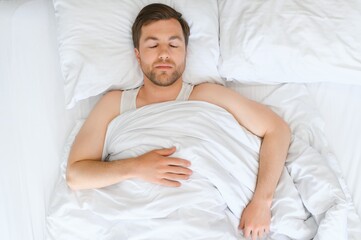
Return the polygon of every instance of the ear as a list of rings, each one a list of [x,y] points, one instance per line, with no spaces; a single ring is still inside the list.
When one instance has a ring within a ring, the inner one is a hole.
[[[134,51],[136,58],[138,62],[139,64],[140,62],[140,53],[138,49],[136,48],[134,48]]]

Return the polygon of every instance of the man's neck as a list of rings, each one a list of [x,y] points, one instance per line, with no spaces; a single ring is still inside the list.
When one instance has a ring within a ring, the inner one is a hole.
[[[149,104],[163,102],[175,100],[177,97],[182,88],[182,82],[183,84],[182,78],[179,78],[174,84],[165,87],[156,85],[149,80],[145,79],[144,84],[141,88],[137,97],[140,104],[141,105],[147,105]]]

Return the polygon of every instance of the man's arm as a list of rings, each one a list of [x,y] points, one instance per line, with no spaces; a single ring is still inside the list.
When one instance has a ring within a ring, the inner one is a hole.
[[[245,237],[252,235],[253,240],[262,236],[264,232],[268,233],[271,217],[270,208],[274,193],[284,165],[290,142],[291,134],[288,125],[276,114],[266,107],[260,104],[243,97],[235,91],[219,85],[207,83],[195,87],[190,97],[190,100],[198,100],[210,102],[224,108],[234,116],[240,124],[256,135],[262,138],[262,142],[260,152],[259,167],[256,188],[252,199],[242,213],[240,224],[240,228],[243,229]]]
[[[82,189],[99,188],[107,186],[132,178],[136,178],[162,185],[175,187],[180,185],[179,180],[188,179],[192,172],[189,168],[190,162],[183,159],[168,157],[175,152],[176,148],[160,149],[152,151],[135,158],[124,159],[107,162],[101,161],[102,153],[107,127],[111,120],[118,116],[120,111],[120,104],[121,92],[116,91],[108,93],[100,100],[92,111],[79,132],[72,146],[68,161],[67,172],[67,183],[73,190]]]
[[[129,174],[128,171],[129,160],[121,163],[113,162],[102,162],[101,159],[103,146],[107,127],[111,120],[115,118],[119,113],[121,93],[120,91],[113,91],[104,95],[96,105],[87,118],[75,139],[69,155],[66,175],[68,184],[72,189],[95,188],[105,186],[127,178]]]

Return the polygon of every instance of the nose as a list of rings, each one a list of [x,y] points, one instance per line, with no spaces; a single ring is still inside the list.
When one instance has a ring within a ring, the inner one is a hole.
[[[159,59],[164,60],[170,59],[169,58],[169,52],[168,48],[163,46],[163,47],[160,48],[159,57]]]

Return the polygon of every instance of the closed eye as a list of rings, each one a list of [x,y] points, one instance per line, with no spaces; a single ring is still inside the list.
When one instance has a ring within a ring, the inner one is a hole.
[[[151,46],[148,48],[155,48],[159,45],[153,45],[155,46]]]
[[[178,46],[174,45],[170,45],[170,47],[174,48],[178,48]]]

